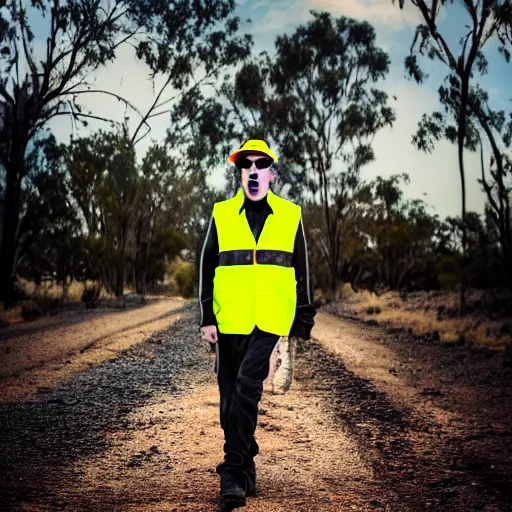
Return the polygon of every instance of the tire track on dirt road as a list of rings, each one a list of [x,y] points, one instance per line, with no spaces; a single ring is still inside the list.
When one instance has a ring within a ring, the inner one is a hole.
[[[61,314],[58,318],[43,318],[37,321],[40,330],[34,330],[34,325],[26,324],[8,327],[0,344],[0,352],[3,356],[0,371],[0,403],[33,397],[39,389],[51,389],[56,383],[103,361],[117,357],[119,352],[139,343],[154,332],[165,328],[180,318],[186,310],[188,302],[178,298],[167,298],[154,301],[147,305],[120,311],[116,310],[107,312],[94,310],[75,312],[74,317],[68,313]]]
[[[512,512],[512,449],[509,440],[512,433],[512,382],[509,370],[501,365],[495,353],[484,353],[471,347],[452,347],[440,344],[423,344],[410,336],[397,337],[395,333],[388,333],[381,327],[370,327],[319,312],[314,334],[320,345],[311,344],[311,359],[315,361],[313,372],[318,379],[331,379],[328,394],[335,405],[335,415],[359,443],[362,453],[367,453],[375,473],[387,489],[393,489],[413,511],[434,510],[442,512],[471,511]],[[498,393],[500,401],[494,405],[487,399],[493,393]]]
[[[121,354],[118,359],[94,366],[55,389],[39,395],[39,402],[12,405],[2,411],[10,417],[10,437],[1,448],[8,457],[0,464],[10,476],[0,484],[0,491],[11,510],[40,511],[168,511],[173,510],[218,511],[219,476],[213,470],[222,457],[223,438],[219,422],[219,395],[213,366],[214,355],[197,334],[197,310],[156,336],[162,343],[154,345],[151,359],[144,358],[150,345],[143,343]],[[258,468],[258,495],[249,499],[246,511],[275,512],[324,512],[385,510],[381,497],[384,490],[360,452],[358,444],[328,411],[330,405],[315,378],[307,376],[304,369],[312,366],[307,354],[302,354],[297,370],[297,379],[285,395],[272,395],[267,384],[261,401],[257,438],[262,452],[255,458]],[[166,382],[165,375],[172,367],[176,371]],[[36,432],[35,446],[30,442]]]
[[[44,511],[138,512],[183,511],[210,512],[219,510],[219,478],[213,470],[222,457],[223,438],[219,423],[219,397],[213,365],[214,355],[197,333],[198,307],[190,303],[186,314],[169,328],[118,354],[116,358],[93,366],[37,396],[36,400],[2,407],[2,429],[9,434],[0,444],[0,474],[9,475],[0,480],[0,502],[12,507],[5,510]],[[403,372],[389,372],[400,364],[401,355],[387,344],[384,331],[365,327],[319,312],[311,341],[299,343],[295,379],[287,394],[273,396],[267,383],[260,405],[257,437],[261,451],[256,460],[258,471],[258,494],[248,499],[247,512],[415,512],[433,510],[441,512],[474,511],[507,512],[507,474],[467,471],[458,466],[453,457],[464,456],[465,445],[453,442],[454,431],[450,431],[445,422],[454,418],[444,403],[432,402],[428,409]],[[422,364],[421,358],[408,364]]]

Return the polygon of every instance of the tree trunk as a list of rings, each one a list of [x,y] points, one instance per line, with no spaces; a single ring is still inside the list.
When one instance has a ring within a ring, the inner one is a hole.
[[[469,78],[464,76],[461,79],[461,99],[459,109],[458,144],[458,158],[461,181],[462,211],[462,263],[461,267],[460,302],[460,316],[464,316],[466,309],[466,256],[467,235],[466,222],[466,204],[465,181],[465,175],[463,154],[467,120],[466,111],[468,100]]]
[[[4,304],[4,308],[7,309],[11,307],[13,303],[13,295],[14,285],[16,278],[16,247],[18,239],[19,219],[21,196],[21,178],[24,173],[24,156],[26,145],[20,142],[13,141],[9,163],[6,166],[6,185],[5,204],[3,222],[3,230],[0,260],[0,299]]]
[[[480,109],[475,107],[475,105],[470,105],[477,116],[480,123],[487,136],[490,143],[496,166],[496,172],[492,174],[492,162],[490,166],[491,175],[498,186],[497,191],[498,197],[496,201],[492,194],[492,189],[486,181],[484,166],[483,151],[483,146],[481,141],[481,175],[482,184],[487,195],[487,199],[491,209],[491,219],[499,233],[501,250],[500,257],[500,262],[507,285],[512,288],[512,272],[509,267],[512,260],[512,221],[509,192],[504,182],[507,172],[504,166],[503,158],[494,136],[487,120]]]
[[[67,277],[66,277],[63,282],[62,286],[63,288],[62,299],[64,303],[68,303],[69,301],[69,288],[72,282],[72,280],[71,279],[68,285]]]

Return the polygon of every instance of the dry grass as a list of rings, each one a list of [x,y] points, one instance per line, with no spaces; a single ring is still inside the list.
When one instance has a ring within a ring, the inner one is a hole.
[[[41,284],[38,290],[35,283],[24,279],[19,279],[19,282],[23,289],[29,296],[34,298],[42,295],[53,298],[61,298],[63,293],[63,287],[52,282]],[[80,302],[82,294],[86,286],[98,285],[93,281],[87,281],[84,283],[74,281],[69,287],[68,293],[70,302]],[[109,293],[102,287],[100,295],[100,299],[110,299],[114,298],[114,295]]]
[[[37,301],[44,297],[45,300],[52,299],[61,299],[63,295],[63,287],[52,282],[43,282],[38,288],[34,282],[19,277],[18,282],[21,287],[30,300]],[[82,294],[86,286],[91,286],[97,284],[93,281],[87,281],[83,283],[74,281],[69,287],[68,294],[68,303],[79,306],[82,304],[81,300]],[[21,314],[21,305],[17,305],[6,311],[0,309],[0,324],[7,325],[19,324],[25,322]],[[100,293],[100,301],[111,301],[115,300],[115,296],[107,292],[103,286]],[[125,294],[131,290],[126,289]]]
[[[447,343],[455,343],[463,340],[470,343],[480,344],[492,348],[502,348],[508,344],[512,343],[512,333],[508,332],[512,323],[512,318],[489,319],[482,313],[475,312],[462,318],[456,316],[449,318],[445,318],[438,313],[440,309],[454,312],[458,310],[458,294],[454,292],[417,292],[409,294],[403,301],[398,292],[393,291],[378,295],[367,291],[351,292],[344,288],[343,307],[349,310],[359,317],[366,320],[373,319],[388,326],[411,329],[414,334],[421,335],[430,334],[437,331],[441,340]],[[472,291],[468,296],[468,302],[475,300],[479,295],[478,291]]]

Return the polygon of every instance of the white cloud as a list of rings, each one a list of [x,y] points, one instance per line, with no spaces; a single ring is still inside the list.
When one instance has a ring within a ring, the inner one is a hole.
[[[311,18],[308,7],[303,0],[296,0],[288,1],[280,0],[282,1],[272,3],[272,7],[265,13],[263,18],[252,24],[251,31],[254,35],[265,34],[278,34],[282,33],[289,27],[294,27],[307,21]]]
[[[342,15],[361,20],[365,20],[376,25],[384,25],[389,28],[399,30],[404,29],[404,24],[417,25],[420,19],[416,9],[409,1],[405,4],[403,9],[399,9],[397,1],[394,5],[391,0],[306,0],[309,8],[328,11],[335,15]]]

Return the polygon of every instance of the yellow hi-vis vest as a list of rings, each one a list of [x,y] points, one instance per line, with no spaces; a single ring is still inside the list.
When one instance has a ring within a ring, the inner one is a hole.
[[[261,330],[282,336],[288,336],[294,319],[296,307],[296,279],[292,259],[295,238],[301,217],[301,207],[268,191],[267,200],[274,213],[268,215],[257,243],[248,223],[245,209],[240,213],[244,200],[244,189],[240,189],[235,197],[214,204],[213,213],[218,236],[219,250],[219,265],[216,269],[214,278],[213,307],[219,331],[228,334],[251,334],[256,324]]]

